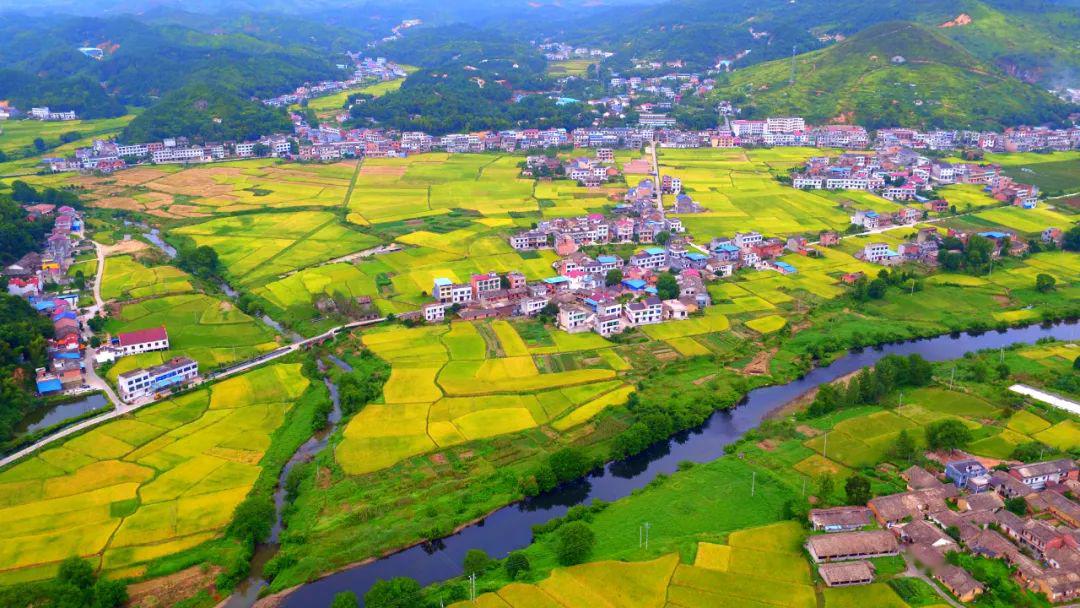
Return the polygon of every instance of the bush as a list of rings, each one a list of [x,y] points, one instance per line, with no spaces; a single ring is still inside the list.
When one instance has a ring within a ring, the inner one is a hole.
[[[947,419],[932,423],[925,428],[927,446],[932,450],[953,450],[963,448],[971,439],[971,432],[961,421],[954,419]]]
[[[590,555],[595,544],[595,535],[588,525],[581,521],[575,521],[562,526],[559,530],[556,545],[556,553],[559,563],[565,566],[583,563]]]
[[[421,585],[415,580],[408,577],[398,577],[388,580],[380,580],[375,583],[364,596],[364,603],[366,608],[420,608],[425,605],[421,593]]]
[[[508,577],[512,580],[516,580],[521,575],[530,571],[531,565],[527,557],[523,552],[517,551],[510,553],[506,559],[504,564],[504,568]]]

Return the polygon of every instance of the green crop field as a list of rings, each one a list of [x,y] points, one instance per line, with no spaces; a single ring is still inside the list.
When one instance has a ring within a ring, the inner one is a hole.
[[[9,155],[22,149],[33,149],[33,141],[37,138],[44,139],[47,145],[56,146],[61,135],[69,133],[78,133],[82,140],[94,137],[100,138],[117,134],[135,116],[130,114],[118,118],[66,121],[8,120],[0,122],[0,150]]]
[[[263,323],[250,317],[227,302],[202,294],[183,294],[145,300],[123,306],[118,316],[109,319],[105,329],[112,334],[162,326],[166,327],[170,340],[170,349],[121,358],[108,370],[108,377],[114,382],[118,374],[132,369],[158,364],[174,356],[185,355],[198,361],[203,371],[272,350],[277,347],[275,332]]]
[[[326,212],[305,211],[301,212],[230,216],[178,228],[174,233],[189,237],[199,246],[207,245],[215,249],[230,275],[243,284],[269,279],[340,256],[357,252],[375,245],[378,241],[372,236],[348,229],[339,223],[334,215]]]
[[[104,300],[127,300],[187,292],[192,290],[189,275],[172,266],[146,266],[128,256],[124,255],[105,258],[104,274],[102,278],[101,295]],[[87,277],[92,277],[93,273],[88,273]]]
[[[6,525],[0,532],[0,580],[34,580],[53,576],[60,561],[74,554],[89,558],[104,571],[131,571],[133,566],[201,544],[220,535],[259,474],[261,457],[270,444],[270,436],[308,384],[296,364],[279,364],[260,369],[140,410],[129,416],[105,424],[41,452],[0,472],[0,512]]]

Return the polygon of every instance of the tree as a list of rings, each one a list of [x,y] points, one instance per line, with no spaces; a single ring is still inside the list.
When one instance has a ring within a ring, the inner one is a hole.
[[[908,463],[912,461],[916,454],[916,447],[913,440],[904,428],[902,429],[895,440],[890,451],[891,456],[898,461],[904,463]]]
[[[1027,504],[1024,498],[1017,496],[1018,497],[1007,498],[1004,502],[1005,509],[1020,517],[1025,516],[1027,511]]]
[[[234,538],[253,543],[260,542],[268,537],[276,517],[275,507],[272,501],[267,497],[251,496],[239,504],[234,511],[233,520],[229,527],[229,535]]]
[[[870,299],[880,299],[884,297],[887,290],[888,284],[883,278],[876,278],[868,283],[866,293]]]
[[[504,566],[507,575],[511,580],[515,580],[521,575],[527,572],[531,569],[531,565],[526,555],[522,552],[518,551],[514,551],[509,554],[505,561]]]
[[[925,429],[926,441],[928,447],[932,450],[954,450],[962,448],[971,440],[971,431],[958,419],[947,419],[929,424]]]
[[[671,235],[668,231],[661,231],[656,234],[654,238],[654,242],[661,246],[664,246],[670,241]]]
[[[48,147],[46,143],[43,138],[39,137],[33,140],[33,145],[35,149],[39,152],[44,152]]]
[[[1080,224],[1075,224],[1067,230],[1063,236],[1062,247],[1064,250],[1073,251],[1080,251]]]
[[[397,577],[389,580],[378,580],[364,596],[364,603],[366,608],[420,608],[425,605],[421,594],[421,585],[415,580],[408,577]]]
[[[608,271],[605,276],[605,285],[609,287],[615,286],[621,283],[623,279],[623,274],[621,270],[616,268]]]
[[[856,474],[848,478],[845,484],[845,492],[848,505],[865,505],[871,498],[871,485],[869,479],[861,475]]]
[[[1054,290],[1056,285],[1056,279],[1051,275],[1043,273],[1039,273],[1036,277],[1035,282],[1035,287],[1037,291],[1044,293]]]
[[[658,297],[662,300],[677,299],[680,291],[676,277],[669,272],[659,275],[656,286]]]
[[[491,563],[490,557],[482,549],[470,549],[467,553],[464,559],[464,573],[466,576],[474,574],[478,574],[488,569]]]
[[[60,565],[57,576],[57,581],[64,584],[68,584],[81,589],[88,589],[95,583],[95,575],[93,566],[87,560],[74,556],[66,559]]]
[[[831,475],[825,473],[818,479],[818,497],[822,503],[827,503],[834,491],[834,481]]]
[[[591,553],[595,542],[595,534],[584,521],[574,521],[563,525],[559,528],[556,546],[556,555],[560,564],[566,566],[583,563]]]
[[[1011,453],[1010,458],[1024,462],[1029,462],[1041,460],[1046,453],[1054,451],[1039,441],[1029,441],[1017,445]]]
[[[16,180],[11,183],[11,196],[12,200],[22,203],[29,203],[38,200],[38,194],[36,190],[25,182],[21,180]]]
[[[592,468],[592,463],[584,452],[580,448],[567,447],[552,453],[548,458],[548,463],[558,482],[566,482],[582,476]]]
[[[125,604],[128,600],[127,586],[122,581],[112,580],[100,579],[94,584],[93,591],[94,600],[91,608],[116,608]]]

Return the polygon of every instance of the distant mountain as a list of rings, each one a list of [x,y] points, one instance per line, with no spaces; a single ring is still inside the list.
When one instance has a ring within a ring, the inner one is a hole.
[[[618,54],[610,65],[627,69],[632,58],[644,59],[683,60],[690,68],[709,68],[722,59],[734,59],[736,68],[790,55],[794,45],[799,53],[825,47],[877,23],[899,20],[913,21],[936,28],[980,57],[1025,80],[1053,86],[1070,82],[1080,87],[1080,21],[1078,0],[878,0],[871,2],[858,0],[669,0],[658,5],[613,8],[597,16],[566,22],[531,24],[546,35],[584,44],[602,45]]]
[[[735,71],[713,94],[718,98],[733,99],[751,116],[800,114],[813,122],[838,121],[856,123],[870,127],[911,126],[961,128],[999,128],[1006,125],[1062,122],[1067,116],[1071,107],[1039,88],[1019,81],[978,58],[938,31],[908,22],[880,23],[829,47],[796,56],[792,83],[792,60],[775,60]]]

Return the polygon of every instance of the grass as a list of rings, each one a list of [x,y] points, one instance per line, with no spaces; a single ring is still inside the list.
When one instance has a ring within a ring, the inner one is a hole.
[[[51,566],[73,554],[91,558],[106,571],[121,569],[184,550],[219,536],[232,515],[233,508],[248,494],[261,470],[259,463],[270,442],[270,436],[308,384],[296,364],[276,364],[143,409],[129,416],[100,426],[57,445],[0,472],[0,503],[5,525],[0,561],[0,577],[18,569]]]
[[[81,139],[116,135],[135,115],[125,115],[117,118],[67,121],[9,120],[0,123],[0,150],[8,155],[23,150],[29,150],[38,153],[33,148],[33,141],[37,138],[41,138],[50,146],[58,146],[60,136],[69,133],[78,133]]]

